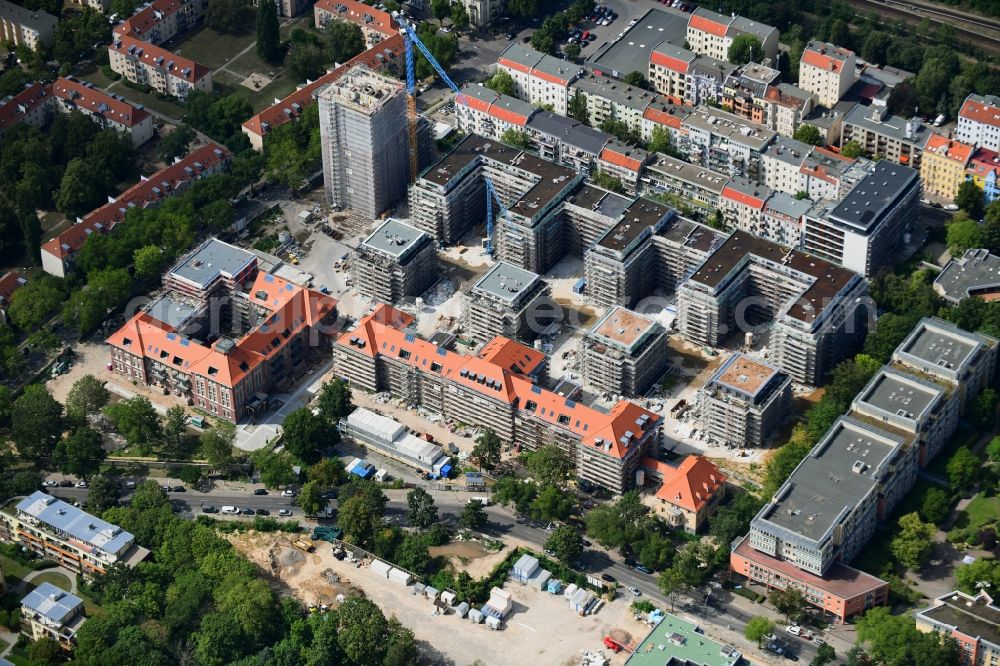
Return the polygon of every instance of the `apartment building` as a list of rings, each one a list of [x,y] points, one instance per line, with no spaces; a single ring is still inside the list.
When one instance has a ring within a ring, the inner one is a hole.
[[[770,26],[754,22],[742,16],[725,16],[699,6],[689,17],[686,35],[686,41],[693,52],[709,56],[727,62],[729,49],[736,37],[742,35],[750,35],[758,38],[763,48],[763,54],[753,54],[755,59],[761,60],[766,57],[774,60],[778,50],[778,30]]]
[[[790,247],[799,247],[802,237],[805,217],[813,207],[813,202],[807,198],[801,199],[783,192],[773,192],[767,200],[760,214],[760,231],[756,234],[779,245]]]
[[[363,65],[373,71],[401,72],[405,49],[403,37],[397,33],[351,59],[346,63],[328,72],[316,80],[306,83],[290,94],[243,122],[242,130],[255,150],[262,151],[265,137],[275,128],[298,119],[305,108],[315,103],[317,93],[331,83],[335,82],[346,72],[358,65]]]
[[[462,97],[458,98],[455,108],[456,120],[459,128],[468,134],[475,134],[495,140],[500,140],[506,130],[525,131],[528,120],[539,110],[532,105],[519,99],[499,93],[481,84],[466,84],[461,91]]]
[[[934,281],[934,289],[950,306],[956,306],[964,299],[978,297],[988,301],[996,300],[1000,295],[1000,256],[992,254],[986,249],[968,249],[963,256],[951,259]]]
[[[979,148],[973,153],[966,171],[966,178],[972,181],[983,191],[984,199],[987,204],[991,203],[1000,197],[1000,153],[984,148]],[[0,120],[0,127],[2,127],[2,120]]]
[[[212,71],[197,62],[176,55],[149,42],[142,41],[129,35],[114,35],[114,41],[107,47],[111,69],[136,84],[148,85],[154,91],[183,100],[193,90],[212,93]]]
[[[993,95],[982,96],[974,94],[970,94],[963,103],[958,115],[955,138],[964,143],[988,149],[1000,153],[1000,97]]]
[[[872,172],[856,184],[842,201],[823,213],[815,209],[805,217],[803,250],[870,277],[883,266],[894,263],[894,254],[918,216],[921,187],[919,173],[914,169],[881,160],[875,166]]]
[[[13,95],[0,99],[0,138],[11,127],[21,123],[36,127],[41,127],[51,119],[53,111],[52,107],[50,86],[37,82],[32,82],[25,85],[24,89]]]
[[[559,115],[566,115],[570,84],[585,73],[584,69],[565,60],[541,53],[516,40],[498,58],[499,68],[509,73],[514,80],[516,96],[538,107],[550,108]]]
[[[896,164],[919,169],[923,149],[932,133],[916,118],[909,120],[896,116],[890,116],[886,107],[856,105],[843,119],[840,147],[853,140],[857,141],[865,152],[874,156],[875,160],[886,159]]]
[[[951,201],[956,198],[960,186],[966,179],[966,169],[975,150],[974,146],[950,139],[938,134],[930,134],[923,151],[920,167],[920,177],[924,192]]]
[[[654,156],[642,148],[626,144],[616,139],[611,139],[602,150],[596,163],[597,171],[618,179],[623,185],[624,193],[628,195],[635,195],[639,189],[641,177],[645,166]]]
[[[644,194],[670,194],[695,207],[709,210],[719,208],[722,191],[730,180],[728,176],[664,154],[657,154],[655,161],[646,165],[642,174],[640,188]]]
[[[337,371],[348,378],[355,389],[390,392],[393,397],[455,421],[493,429],[506,443],[530,451],[545,445],[559,446],[572,460],[578,477],[617,494],[633,487],[642,457],[658,443],[661,417],[627,401],[620,401],[605,413],[545,389],[537,382],[544,373],[544,354],[506,338],[494,338],[475,356],[460,354],[420,338],[408,328],[415,322],[411,316],[382,304],[351,331],[344,333],[334,346]]]
[[[403,83],[360,65],[349,70],[318,93],[321,147],[326,201],[336,209],[351,209],[371,218],[376,218],[405,197],[408,178],[408,132],[406,106]]]
[[[662,325],[635,312],[616,305],[596,323],[583,337],[581,343],[581,375],[584,383],[605,394],[634,397],[642,395],[667,369],[667,331]]]
[[[21,46],[34,50],[40,47],[47,47],[52,44],[58,19],[45,11],[39,10],[32,10],[5,0],[0,0],[0,42],[9,42],[16,46]]]
[[[9,504],[0,509],[0,540],[15,543],[42,558],[53,562],[89,579],[98,574],[103,574],[110,566],[120,563],[131,568],[147,556],[149,551],[137,545],[133,535],[112,524],[41,491],[35,491],[31,495],[16,502],[13,507]]]
[[[82,599],[65,591],[49,582],[43,582],[26,595],[20,602],[21,634],[31,641],[37,641],[44,638],[55,641],[66,651],[72,650],[75,645],[77,633],[86,620],[84,613],[84,604]]]
[[[734,177],[740,175],[756,180],[760,169],[760,155],[775,138],[776,134],[762,125],[756,124],[719,109],[704,106],[697,108],[683,120],[682,127],[687,139],[681,147],[689,156],[691,162]]]
[[[787,83],[780,83],[767,88],[760,103],[763,107],[764,115],[763,125],[781,135],[791,137],[815,109],[817,104],[816,94]]]
[[[494,20],[502,16],[505,4],[503,0],[460,0],[464,6],[468,15],[470,25],[480,28],[484,28],[492,24]]]
[[[389,218],[383,223],[359,245],[351,260],[351,274],[355,287],[361,295],[379,302],[397,303],[409,296],[418,296],[428,289],[437,279],[437,262],[433,239],[427,234],[394,218]]]
[[[656,96],[653,92],[632,86],[616,79],[591,73],[587,73],[571,82],[568,94],[570,100],[578,93],[582,95],[586,102],[590,125],[597,127],[608,118],[624,122],[627,126],[641,129],[642,120],[646,109]]]
[[[640,124],[643,139],[648,141],[652,139],[654,129],[660,127],[668,131],[674,145],[678,145],[681,139],[682,123],[684,118],[691,113],[694,107],[674,100],[663,95],[656,95],[643,112],[643,118]]]
[[[675,467],[651,458],[642,459],[642,467],[648,480],[659,484],[654,494],[654,511],[672,527],[681,529],[690,534],[696,534],[715,513],[726,493],[726,475],[720,472],[717,466],[702,456],[690,455]]]
[[[357,0],[318,0],[314,6],[314,24],[317,29],[323,30],[333,21],[339,21],[352,23],[360,27],[364,38],[367,49],[371,49],[385,40],[399,33],[398,27],[390,13]]]
[[[541,333],[555,314],[552,309],[549,287],[539,275],[500,260],[477,281],[464,297],[461,320],[464,334],[475,341],[485,342],[499,336],[529,341]]]
[[[78,80],[73,77],[64,77],[56,80],[52,85],[52,97],[59,111],[66,113],[77,111],[86,115],[104,128],[110,128],[128,135],[136,146],[141,145],[152,138],[154,130],[150,113],[140,106],[134,106],[118,96],[96,89],[91,83]]]
[[[304,372],[314,355],[328,349],[328,337],[337,312],[335,299],[259,270],[255,255],[212,238],[181,259],[164,278],[168,301],[153,303],[149,310],[139,312],[105,342],[109,345],[112,371],[134,381],[174,395],[187,404],[234,423],[246,415],[257,413],[267,407],[267,392],[285,390]],[[227,312],[233,322],[224,322]]]
[[[854,52],[848,49],[817,40],[811,40],[803,51],[799,65],[799,87],[816,95],[820,105],[831,109],[843,98],[856,81],[856,58]]]
[[[573,256],[582,258],[587,250],[593,246],[606,232],[614,226],[631,203],[632,199],[599,187],[589,182],[584,182],[568,197],[562,202],[557,219],[561,224],[561,236],[558,240],[558,246],[564,254],[552,256]]]
[[[546,111],[542,111],[532,116],[526,125],[531,141],[531,149],[544,159],[554,162],[586,174],[592,172],[604,148],[612,139],[610,135],[572,118]]]
[[[647,80],[655,91],[671,99],[680,101],[685,100],[688,93],[687,86],[687,76],[696,57],[695,53],[666,41],[662,41],[650,50]]]
[[[737,177],[730,180],[722,189],[719,201],[719,208],[727,227],[741,229],[765,238],[767,231],[762,226],[762,212],[766,202],[772,194],[772,190],[755,182],[742,177]]]
[[[20,288],[29,282],[18,270],[9,270],[0,277],[0,314],[5,317],[8,309],[12,301],[13,294]],[[0,580],[0,590],[2,590],[2,580]]]
[[[129,188],[113,201],[92,211],[70,228],[41,245],[42,269],[58,277],[65,277],[72,265],[74,256],[93,233],[109,233],[118,224],[125,221],[127,212],[132,209],[156,206],[165,199],[185,191],[192,182],[224,172],[230,164],[232,154],[225,148],[212,142],[192,151],[188,155]]]
[[[305,12],[311,6],[307,0],[275,0],[278,15],[282,17],[295,17]],[[251,0],[251,6],[257,7],[259,0]]]
[[[870,313],[866,309],[867,283],[860,275],[812,256],[772,243],[737,230],[723,243],[715,248],[697,269],[678,289],[678,329],[685,339],[697,345],[719,346],[729,336],[751,330],[759,332],[771,321],[769,345],[774,363],[795,381],[810,385],[820,385],[829,371],[841,360],[849,355],[866,334]]]
[[[779,71],[770,67],[751,61],[739,67],[724,80],[723,94],[720,103],[724,109],[734,114],[756,123],[763,124],[765,120],[763,106],[756,101],[763,98],[769,86],[776,84],[781,76]]]
[[[685,88],[684,101],[689,104],[696,105],[718,105],[723,96],[725,82],[738,68],[726,60],[718,59],[703,55],[696,55],[690,66],[685,78]]]
[[[961,666],[992,666],[1000,660],[1000,608],[994,602],[987,589],[980,589],[974,596],[958,590],[950,592],[934,599],[930,607],[919,611],[915,615],[916,628],[922,632],[939,634],[943,637],[950,637],[958,643]]]
[[[850,190],[871,171],[873,163],[863,158],[851,159],[824,148],[809,145],[786,137],[780,136],[761,153],[760,179],[763,184],[773,189],[793,195],[805,192],[812,201],[826,199],[837,201],[845,198]]]
[[[697,396],[701,427],[710,441],[736,448],[760,448],[776,433],[788,415],[791,402],[791,378],[776,367],[737,351],[726,360],[699,391]]]
[[[129,36],[141,41],[149,42],[156,45],[162,44],[193,27],[204,15],[207,10],[208,3],[203,0],[154,0],[137,8],[133,14],[116,25],[113,30],[114,37]]]

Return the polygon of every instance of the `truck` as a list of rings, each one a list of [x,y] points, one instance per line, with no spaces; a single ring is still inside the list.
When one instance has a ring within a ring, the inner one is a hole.
[[[315,547],[310,541],[303,539],[297,539],[293,542],[293,546],[302,550],[308,553],[311,553],[315,551]]]

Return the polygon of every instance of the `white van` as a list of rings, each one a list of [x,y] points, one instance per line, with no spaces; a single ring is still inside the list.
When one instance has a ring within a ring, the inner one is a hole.
[[[477,496],[469,499],[467,503],[477,502],[485,506],[490,506],[491,503],[489,497],[485,496]]]
[[[237,515],[240,513],[238,508],[234,506],[230,506],[222,506],[220,510],[220,514]]]

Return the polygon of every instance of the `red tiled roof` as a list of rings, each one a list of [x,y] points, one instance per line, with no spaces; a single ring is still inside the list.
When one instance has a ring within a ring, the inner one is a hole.
[[[33,82],[26,85],[25,89],[15,95],[0,105],[0,130],[4,130],[20,122],[27,113],[51,99],[51,87],[38,82]],[[24,107],[23,114],[20,107]]]
[[[687,73],[690,66],[690,62],[668,56],[654,49],[650,54],[650,62],[654,64],[671,70],[680,73]]]
[[[11,270],[4,274],[0,279],[0,303],[8,303],[12,295],[17,289],[26,284],[27,280],[16,270]]]
[[[153,27],[165,17],[174,14],[182,9],[183,3],[178,0],[154,0],[150,5],[130,16],[116,26],[113,31],[115,35],[131,35],[141,38]]]
[[[671,473],[664,472],[663,482],[656,494],[656,498],[696,513],[723,487],[727,477],[711,462],[701,456],[689,455],[678,468],[673,468]]]
[[[1000,127],[1000,107],[995,106],[970,98],[964,102],[958,116],[980,123],[990,125],[996,127]]]
[[[58,258],[62,259],[80,249],[91,234],[108,232],[118,223],[124,220],[126,212],[131,208],[143,208],[153,205],[174,194],[188,183],[230,156],[230,150],[213,143],[209,143],[191,152],[184,158],[134,185],[123,193],[113,202],[103,205],[85,216],[83,220],[42,245],[42,250]]]
[[[546,359],[545,354],[528,346],[522,344],[514,340],[501,336],[497,336],[483,347],[478,356],[488,362],[515,372],[530,375],[542,365]]]
[[[967,171],[972,173],[976,176],[985,177],[993,170],[1000,176],[1000,154],[994,151],[984,148],[979,148],[971,157]]]
[[[731,20],[725,23],[721,23],[699,14],[697,11],[691,15],[688,23],[688,27],[717,36],[722,37],[726,35]]]
[[[947,159],[965,166],[971,157],[975,149],[973,146],[958,141],[952,140],[947,137],[937,134],[931,133],[924,148],[924,154],[930,153]]]
[[[390,13],[378,9],[357,0],[317,0],[314,11],[324,11],[361,26],[376,30],[388,36],[398,33],[398,29],[396,23]],[[340,11],[339,7],[344,7],[344,11]]]
[[[600,160],[616,166],[628,169],[634,171],[638,171],[641,169],[643,162],[617,150],[610,147],[605,147],[600,154]]]
[[[185,80],[191,83],[196,83],[211,72],[208,68],[192,60],[176,55],[170,51],[128,35],[115,36],[115,41],[108,46],[109,51],[115,51],[124,55],[136,57],[146,65],[159,68],[171,75]]]
[[[841,72],[848,58],[853,55],[853,51],[822,42],[812,42],[803,50],[801,62],[823,70],[837,73]]]
[[[722,189],[721,196],[737,202],[746,206],[757,209],[762,209],[765,202],[763,199],[747,194],[739,190],[727,185]]]
[[[344,72],[357,65],[362,64],[374,70],[380,69],[391,61],[401,57],[404,52],[404,40],[398,33],[353,58],[343,65],[325,74],[316,80],[303,86],[283,99],[253,116],[242,124],[247,132],[262,136],[272,129],[297,118],[304,108],[314,103],[314,93],[325,85],[337,81]]]
[[[96,88],[89,86],[78,80],[71,78],[59,78],[52,86],[53,95],[75,106],[86,113],[102,116],[112,122],[129,127],[134,127],[148,118],[150,114],[143,109],[138,109],[124,100],[110,95]]]

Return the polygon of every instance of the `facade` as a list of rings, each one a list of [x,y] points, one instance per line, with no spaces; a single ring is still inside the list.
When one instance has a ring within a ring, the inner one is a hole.
[[[791,403],[791,378],[774,366],[751,358],[738,351],[732,355],[712,376],[698,394],[702,428],[709,440],[732,447],[760,448],[776,432],[787,416]]]
[[[71,77],[65,77],[56,80],[52,85],[52,95],[59,110],[66,113],[76,111],[85,114],[104,128],[111,128],[130,136],[134,145],[141,145],[153,137],[152,116],[143,108],[134,106],[123,99],[96,89],[90,82],[83,82]]]
[[[295,91],[243,122],[242,130],[255,150],[262,151],[265,137],[275,128],[298,119],[305,108],[316,102],[316,94],[328,85],[336,81],[346,72],[358,65],[364,65],[373,71],[400,72],[404,54],[404,44],[402,36],[396,33],[356,56],[344,64],[326,73],[315,81],[307,82]]]
[[[645,166],[654,156],[641,148],[625,144],[616,139],[611,139],[602,150],[596,164],[597,170],[601,173],[614,177],[622,183],[626,195],[635,195],[640,187],[640,179]]]
[[[450,460],[444,453],[439,445],[410,433],[404,425],[393,419],[386,417],[364,408],[356,408],[338,424],[338,429],[343,435],[369,447],[373,447],[380,453],[425,473],[431,473],[446,479],[451,469]]]
[[[778,70],[751,61],[741,66],[729,75],[725,80],[721,106],[728,111],[753,122],[763,124],[764,120],[763,106],[757,104],[757,100],[763,98],[768,87],[778,82],[781,74]]]
[[[985,148],[1000,153],[1000,97],[992,95],[982,96],[970,94],[964,102],[959,112],[955,133],[955,137],[961,142]]]
[[[763,107],[764,113],[764,125],[780,135],[791,137],[815,109],[817,105],[817,99],[815,94],[811,92],[787,83],[779,83],[766,89],[764,96],[760,103]]]
[[[48,582],[43,582],[22,599],[20,608],[21,624],[21,633],[31,641],[35,641],[46,638],[56,641],[64,650],[71,650],[75,644],[77,632],[85,621],[83,599],[71,594]]]
[[[867,283],[860,275],[812,256],[737,231],[713,250],[697,269],[678,289],[678,329],[685,339],[697,345],[719,346],[729,336],[754,330],[770,320],[770,345],[773,362],[796,382],[819,386],[828,372],[862,340],[867,330],[870,313],[866,310]]]
[[[539,275],[500,260],[471,287],[463,299],[462,326],[465,335],[479,342],[486,342],[498,336],[521,340],[531,340],[540,333],[546,313],[549,302],[549,288]]]
[[[155,0],[139,7],[133,14],[116,25],[113,32],[115,38],[127,36],[157,45],[165,43],[194,26],[205,14],[208,3],[203,0]]]
[[[115,35],[114,40],[108,47],[109,62],[112,70],[134,83],[147,85],[158,93],[172,96],[182,100],[193,90],[200,90],[207,93],[212,92],[212,79],[211,70],[196,62],[176,55],[149,42],[145,42],[129,35]]]
[[[456,104],[456,118],[459,128],[469,134],[475,134],[495,140],[499,140],[507,130],[526,131],[526,124],[538,110],[533,105],[511,96],[500,94],[481,84],[467,84],[461,89],[465,101]]]
[[[957,590],[943,595],[935,599],[930,607],[919,611],[915,614],[916,628],[921,631],[953,638],[958,643],[961,666],[991,666],[1000,660],[1000,610],[986,589],[980,589],[974,596]]]
[[[919,169],[923,150],[931,134],[918,118],[907,120],[901,117],[888,115],[887,107],[857,105],[844,116],[839,146],[841,148],[851,140],[857,141],[866,153],[874,156],[874,160],[885,159],[897,164]]]
[[[725,495],[727,478],[712,462],[698,455],[688,455],[677,468],[647,457],[642,463],[647,477],[660,484],[654,495],[655,510],[673,527],[682,529],[691,534],[697,533],[715,512]]]
[[[429,235],[403,222],[390,218],[383,223],[359,245],[351,260],[351,275],[359,294],[375,301],[395,303],[409,296],[419,296],[437,280],[437,261],[433,240]]]
[[[704,209],[714,209],[720,207],[721,193],[730,179],[727,175],[710,170],[664,154],[657,154],[655,161],[647,164],[643,170],[640,188],[644,194],[669,194],[694,207]]]
[[[962,257],[951,259],[934,281],[934,290],[952,306],[957,306],[962,299],[978,297],[986,301],[998,300],[1000,295],[1000,258],[985,249],[968,249]]]
[[[761,154],[775,138],[776,134],[762,125],[752,123],[722,110],[704,106],[697,108],[683,120],[682,128],[686,135],[686,140],[681,147],[692,163],[732,176],[744,176],[756,181],[759,173]]]
[[[556,57],[540,53],[525,44],[515,41],[498,58],[498,67],[509,73],[513,78],[517,97],[537,107],[551,107],[554,112],[566,116],[570,84],[585,73],[583,68]]]
[[[939,134],[933,134],[928,137],[922,156],[920,168],[920,178],[925,192],[951,201],[956,198],[959,187],[966,179],[966,169],[975,149],[974,146],[955,141]]]
[[[814,39],[804,48],[799,65],[799,87],[817,95],[819,104],[832,109],[845,95],[854,84],[856,79],[856,60],[854,52],[848,49]]]
[[[757,37],[762,44],[763,54],[754,54],[755,59],[769,58],[773,60],[777,56],[779,32],[773,27],[754,22],[741,16],[725,16],[699,6],[689,17],[686,36],[686,41],[693,52],[728,62],[729,48],[738,35],[751,35]]]
[[[575,79],[569,86],[568,99],[572,99],[578,92],[586,100],[589,122],[593,127],[599,127],[603,121],[609,118],[624,122],[631,128],[640,128],[645,110],[656,96],[653,92],[632,86],[616,79],[589,73]]]
[[[544,445],[559,446],[573,462],[578,477],[619,494],[635,485],[636,471],[645,452],[658,445],[660,417],[630,402],[619,401],[606,414],[541,387],[545,355],[506,338],[494,338],[474,356],[460,354],[419,338],[410,328],[413,317],[382,304],[352,330],[344,333],[334,346],[337,371],[350,380],[353,389],[388,391],[393,397],[451,420],[492,429],[505,441],[529,451]]]
[[[120,563],[132,568],[150,552],[136,544],[133,535],[55,497],[37,491],[13,505],[8,505],[0,509],[0,539],[17,544],[76,573],[89,578],[103,573],[112,565]]]
[[[574,119],[553,112],[543,111],[533,115],[525,125],[531,141],[531,148],[542,158],[586,174],[590,173],[596,168],[596,164],[603,150],[612,139],[610,135]]]
[[[0,138],[8,128],[21,123],[36,127],[40,127],[50,120],[53,112],[51,98],[51,90],[50,86],[37,82],[27,83],[23,90],[12,96],[0,99]]]
[[[405,196],[408,179],[408,137],[406,103],[401,82],[357,65],[318,93],[324,181],[327,202],[336,209],[350,209],[375,219]]]
[[[45,11],[39,10],[31,10],[6,0],[0,0],[0,42],[9,42],[17,46],[22,46],[34,50],[40,47],[46,47],[52,44],[58,19]]]
[[[503,14],[504,6],[503,0],[461,0],[469,17],[469,21],[470,25],[480,28],[484,28],[488,26]]]
[[[966,178],[973,181],[983,192],[985,201],[988,205],[1000,197],[1000,153],[984,148],[979,148],[972,155],[966,173]]]
[[[767,201],[772,196],[772,191],[768,188],[742,177],[737,177],[732,179],[726,184],[721,193],[719,203],[719,208],[727,227],[741,229],[765,238],[768,231],[762,224],[762,213]]]
[[[878,162],[872,172],[856,184],[842,201],[823,213],[815,209],[805,217],[804,250],[866,276],[872,275],[885,265],[894,263],[894,253],[904,240],[904,235],[910,232],[918,214],[921,189],[919,174],[915,169],[897,165],[883,160]]]
[[[398,34],[398,27],[390,13],[356,0],[318,0],[314,6],[314,21],[316,29],[324,30],[331,21],[340,21],[352,23],[360,27],[365,40],[366,48],[371,49],[390,37]]]
[[[629,310],[616,306],[600,319],[584,336],[581,342],[581,375],[584,383],[603,393],[631,397],[641,395],[663,374],[667,367],[667,330],[658,323]]]
[[[234,423],[267,407],[267,393],[288,388],[304,371],[314,354],[328,349],[330,327],[336,316],[335,300],[316,291],[298,286],[258,269],[256,255],[211,238],[182,259],[164,278],[167,295],[136,315],[106,340],[110,348],[112,371],[134,381],[174,395],[187,404]]]
[[[41,246],[42,268],[47,272],[58,277],[65,277],[72,264],[75,253],[80,250],[88,237],[95,233],[108,233],[118,224],[125,221],[127,211],[133,208],[145,208],[158,205],[165,199],[185,191],[194,181],[224,172],[231,161],[231,154],[226,148],[210,143],[192,151],[186,156],[128,189],[115,200],[92,211],[76,224]]]
[[[761,230],[757,235],[783,246],[790,247],[799,247],[802,237],[805,217],[813,206],[813,202],[807,198],[799,198],[783,192],[774,192],[767,200],[761,213]]]

